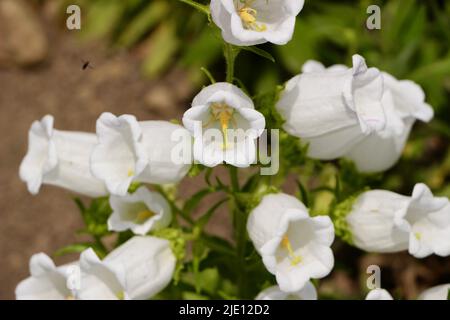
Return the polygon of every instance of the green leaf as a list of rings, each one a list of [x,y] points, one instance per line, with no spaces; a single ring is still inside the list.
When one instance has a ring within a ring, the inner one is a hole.
[[[208,300],[210,299],[206,296],[197,294],[198,293],[192,292],[183,292],[182,295],[182,299],[185,300]]]
[[[240,47],[241,50],[248,51],[253,53],[266,59],[267,59],[272,62],[275,63],[275,59],[271,54],[264,50],[254,46],[250,46],[248,47]]]
[[[245,192],[250,192],[256,188],[260,179],[261,175],[259,171],[253,175],[249,178],[248,179],[242,188],[242,191]]]
[[[210,188],[206,188],[199,191],[192,196],[190,198],[184,205],[182,210],[186,215],[190,215],[190,214],[198,205],[202,199],[206,196],[211,193],[211,189]]]
[[[91,247],[92,244],[90,243],[79,243],[75,244],[69,245],[57,250],[53,255],[56,257],[57,257],[68,254],[75,253],[80,253],[85,250]]]
[[[216,251],[224,255],[229,256],[235,256],[235,252],[233,248],[230,243],[223,239],[215,236],[206,235],[202,235],[199,239],[198,241],[200,241],[203,243],[212,250]]]
[[[303,185],[300,180],[296,180],[296,182],[300,192],[301,198],[300,200],[303,202],[306,207],[309,207],[309,200],[308,193],[304,186]]]
[[[144,75],[148,76],[150,78],[155,78],[168,68],[173,60],[174,57],[181,45],[180,41],[177,36],[175,21],[170,20],[159,26],[154,32],[148,40],[147,45],[148,53],[142,65]]]
[[[147,33],[160,22],[164,20],[170,12],[171,8],[168,2],[159,0],[151,3],[143,10],[139,12],[137,16],[133,17],[130,24],[123,31],[117,41],[118,45],[128,47],[136,43]]]
[[[80,207],[81,214],[85,224],[85,228],[81,231],[88,234],[93,236],[100,237],[105,235],[109,233],[107,225],[107,221],[113,210],[110,208],[109,201],[108,197],[103,197],[101,198],[93,199],[89,207],[87,207],[82,203],[80,199],[74,199],[79,209]]]
[[[55,257],[63,256],[63,255],[76,253],[80,253],[87,249],[92,248],[100,258],[104,257],[106,253],[103,249],[94,243],[91,243],[87,242],[85,243],[77,243],[70,245],[64,247],[56,251],[53,255]]]
[[[196,225],[202,230],[208,222],[217,208],[218,208],[224,203],[228,201],[228,198],[226,198],[221,200],[214,205],[201,217],[197,220]]]

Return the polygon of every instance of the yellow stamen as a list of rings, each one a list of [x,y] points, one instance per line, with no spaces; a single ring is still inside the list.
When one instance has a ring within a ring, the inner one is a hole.
[[[129,169],[127,173],[128,177],[130,177],[134,175],[134,170],[133,169]]]
[[[73,295],[69,295],[64,299],[67,300],[75,300],[75,297]]]
[[[283,247],[288,251],[288,255],[291,261],[291,264],[294,266],[300,263],[302,260],[301,256],[295,254],[295,253],[292,248],[292,246],[288,237],[285,235],[282,239],[281,243],[282,247]]]
[[[137,223],[142,223],[149,219],[150,218],[155,215],[155,213],[149,210],[143,210],[139,212],[138,211],[135,221]]]
[[[421,240],[422,237],[421,233],[417,232],[414,234],[417,240]]]
[[[244,28],[249,29],[260,32],[266,31],[268,27],[264,24],[258,24],[256,19],[257,15],[257,10],[253,9],[254,8],[249,7],[249,3],[246,1],[243,7],[241,7],[238,11],[239,17],[240,17],[243,24]]]
[[[125,299],[125,295],[124,291],[121,291],[116,294],[116,295],[119,300],[123,300]]]

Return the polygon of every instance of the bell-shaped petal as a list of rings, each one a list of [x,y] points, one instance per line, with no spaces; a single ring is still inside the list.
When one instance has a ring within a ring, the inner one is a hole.
[[[386,115],[386,125],[385,129],[378,132],[374,132],[361,141],[350,150],[346,156],[352,160],[361,172],[377,172],[386,170],[392,167],[398,160],[402,153],[412,127],[417,119],[427,122],[431,120],[433,116],[433,110],[429,105],[425,103],[425,96],[421,87],[409,80],[398,80],[384,72],[383,76],[385,88],[382,100]]]
[[[302,289],[296,292],[290,292],[290,293],[282,291],[278,286],[272,286],[264,290],[259,293],[255,300],[317,300],[317,291],[313,284],[309,280]]]
[[[419,295],[418,300],[448,300],[450,295],[450,283],[447,283],[430,288],[424,291]]]
[[[216,83],[203,89],[193,100],[192,107],[185,112],[183,118],[183,123],[186,128],[194,137],[194,160],[210,167],[215,166],[224,162],[239,167],[247,167],[256,161],[256,140],[262,133],[265,127],[265,120],[263,115],[254,109],[253,101],[248,97],[237,87],[228,83]]]
[[[382,130],[386,124],[385,112],[382,105],[383,85],[383,79],[381,73],[375,68],[368,68],[363,57],[354,54],[352,69],[339,66],[331,67],[327,69],[317,62],[307,62],[304,67],[304,72],[288,81],[276,107],[285,120],[284,129],[290,134],[300,138],[309,144],[308,155],[313,158],[326,160],[339,158],[345,155],[359,142],[371,133]]]
[[[84,251],[83,251],[80,257],[80,265],[83,276],[82,275],[81,287],[78,293],[77,297],[82,300],[120,300],[129,299],[126,286],[126,270],[119,265],[113,265],[105,261],[101,261],[92,249],[90,248]]]
[[[250,214],[247,225],[249,236],[255,246],[256,250],[261,254],[264,264],[269,271],[276,276],[277,282],[281,290],[287,292],[296,292],[303,288],[310,279],[323,278],[330,272],[334,264],[333,254],[330,247],[334,239],[334,229],[330,218],[324,216],[310,217],[307,208],[297,199],[289,195],[280,193],[281,194],[271,194],[264,196],[261,202]]]
[[[408,209],[410,202],[409,197],[403,196],[390,191],[378,190],[372,190],[362,193],[356,200],[352,207],[351,211],[346,218],[347,223],[352,236],[352,241],[355,246],[363,250],[370,252],[396,252],[408,249],[408,233],[400,228],[395,221],[402,220]]]
[[[103,182],[97,179],[91,174],[90,167],[90,154],[97,141],[95,134],[80,132],[61,131],[53,129],[53,124],[54,120],[52,116],[48,115],[43,117],[41,121],[35,121],[32,125],[29,132],[29,140],[28,151],[21,164],[20,169],[20,177],[27,185],[29,192],[33,194],[37,194],[42,184],[48,184],[58,186],[69,190],[78,193],[92,197],[97,197],[107,195],[107,191]]]
[[[149,299],[165,288],[171,282],[175,268],[176,260],[174,255],[171,250],[169,241],[154,237],[147,237],[135,236],[124,244],[113,251],[102,261],[117,270],[123,270],[125,277],[125,290],[131,299]]]
[[[304,0],[244,0],[240,1],[228,0],[212,0],[210,7],[211,15],[214,22],[222,31],[222,36],[226,42],[239,46],[249,46],[269,42],[280,45],[285,44],[291,40],[294,30],[296,17],[302,9],[304,4]]]
[[[159,193],[150,191],[145,187],[141,186],[133,194],[129,194],[125,196],[111,196],[109,200],[113,212],[108,220],[108,229],[114,231],[124,231],[130,229],[135,234],[144,235],[151,230],[155,230],[166,227],[170,223],[172,215],[170,206],[165,198]]]
[[[366,297],[365,300],[393,300],[393,298],[387,290],[379,288],[375,289],[374,289],[369,292]]]
[[[19,283],[15,291],[17,301],[18,300],[70,300],[75,298],[74,292],[70,289],[67,283],[69,275],[69,265],[58,267],[56,267],[52,260],[45,253],[40,253],[32,256],[30,260],[30,270],[31,276]]]
[[[110,113],[103,113],[97,121],[97,134],[99,142],[94,148],[91,157],[91,169],[94,176],[103,181],[111,194],[125,196],[132,181],[144,182],[158,184],[175,183],[180,181],[187,173],[191,165],[188,161],[180,161],[174,158],[174,151],[178,144],[177,140],[180,134],[186,137],[181,143],[190,143],[189,133],[181,126],[164,121],[150,121],[138,122],[134,116],[124,115],[117,117]]]
[[[410,197],[397,194],[393,192],[381,190],[373,190],[365,192],[356,199],[346,219],[352,238],[353,244],[359,248],[371,252],[396,252],[408,249],[411,254],[417,257],[424,257],[433,253],[446,257],[450,252],[450,235],[449,231],[450,219],[450,206],[447,198],[434,197],[426,185],[417,183]]]
[[[409,253],[418,258],[423,258],[433,254],[445,257],[450,256],[450,202],[448,198],[442,197],[434,197],[428,187],[423,184],[418,184],[414,187],[410,208],[404,218],[407,222],[405,226],[409,232]]]

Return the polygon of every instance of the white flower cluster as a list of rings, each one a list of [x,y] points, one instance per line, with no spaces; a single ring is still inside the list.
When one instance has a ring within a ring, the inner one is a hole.
[[[170,248],[169,241],[153,237],[144,237],[136,236],[114,250],[101,261],[91,248],[81,253],[80,260],[57,268],[49,257],[43,253],[35,254],[30,261],[30,277],[22,281],[16,288],[16,298],[20,300],[71,300],[75,299],[90,300],[148,299],[158,293],[170,283],[175,267],[176,260]]]
[[[238,167],[249,167],[256,160],[256,141],[266,126],[265,118],[255,107],[253,101],[238,87],[230,83],[219,82],[202,89],[183,116],[183,126],[164,121],[139,121],[132,115],[102,114],[97,121],[96,133],[59,131],[53,128],[53,117],[47,116],[33,123],[29,132],[29,147],[20,167],[20,176],[32,194],[37,194],[42,184],[50,184],[92,197],[108,196],[112,212],[108,222],[108,230],[120,232],[130,229],[136,236],[111,252],[101,261],[91,248],[83,252],[79,261],[58,268],[46,254],[33,255],[30,262],[30,277],[19,284],[15,293],[18,299],[149,299],[166,287],[172,278],[176,262],[169,241],[145,235],[152,231],[169,226],[172,217],[171,206],[163,196],[142,186],[130,194],[131,183],[170,184],[183,180],[194,160],[210,168],[223,163]],[[361,172],[379,172],[391,168],[400,158],[411,129],[417,119],[426,122],[433,118],[433,109],[426,103],[422,89],[412,81],[399,80],[375,68],[368,68],[363,57],[354,54],[352,67],[337,65],[326,68],[316,60],[305,63],[302,73],[288,81],[275,107],[285,120],[283,130],[309,144],[308,156],[315,159],[330,160],[344,157],[351,159]],[[311,280],[327,277],[335,264],[331,246],[335,237],[335,228],[329,216],[312,216],[306,206],[295,197],[282,193],[272,193],[264,196],[259,204],[250,212],[247,223],[247,232],[268,271],[275,276],[277,284],[262,291],[256,299],[317,299],[317,292]],[[370,252],[396,252],[406,250],[415,257],[422,258],[432,254],[450,256],[450,200],[434,196],[425,184],[417,184],[410,197],[383,190],[372,190],[360,194],[341,218],[347,227],[352,243],[357,247]],[[296,17],[303,8],[304,0],[212,0],[210,8],[213,20],[221,30],[224,41],[239,46],[247,46],[269,42],[285,45],[292,37]],[[188,154],[187,161],[173,161],[174,150],[179,148],[173,136],[186,138]],[[423,293],[422,298],[442,298],[449,285],[444,285]],[[368,300],[393,299],[387,291],[378,288],[367,295]],[[80,269],[78,285],[73,285],[70,270]]]

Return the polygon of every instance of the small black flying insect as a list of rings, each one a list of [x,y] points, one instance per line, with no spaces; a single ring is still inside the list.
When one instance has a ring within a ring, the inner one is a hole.
[[[88,68],[93,69],[92,64],[91,66],[90,61],[86,61],[82,60],[83,65],[82,66],[82,70],[86,70]]]

